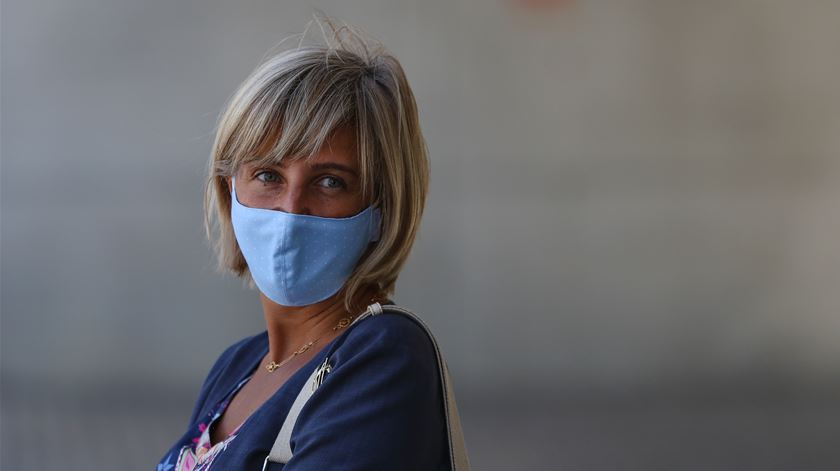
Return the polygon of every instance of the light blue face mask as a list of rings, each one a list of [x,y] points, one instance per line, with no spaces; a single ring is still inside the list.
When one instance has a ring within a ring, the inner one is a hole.
[[[300,306],[312,304],[324,300],[338,292],[352,272],[369,243],[379,240],[380,210],[371,206],[349,218],[327,218],[309,215],[302,215],[273,210],[243,206],[236,196],[234,178],[232,178],[231,219],[236,238],[256,285],[264,295],[276,303],[287,306]]]

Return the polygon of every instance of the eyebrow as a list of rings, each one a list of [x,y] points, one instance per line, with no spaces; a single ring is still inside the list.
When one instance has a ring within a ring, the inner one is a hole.
[[[326,162],[324,163],[314,163],[309,166],[314,170],[319,170],[330,169],[342,171],[350,174],[354,176],[354,177],[358,177],[357,172],[352,168],[348,166],[334,162]]]

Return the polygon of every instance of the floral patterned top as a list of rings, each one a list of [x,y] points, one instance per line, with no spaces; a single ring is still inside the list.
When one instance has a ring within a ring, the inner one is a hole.
[[[214,460],[236,437],[242,424],[238,426],[223,440],[211,446],[210,430],[212,425],[219,419],[238,390],[253,376],[249,375],[237,385],[229,395],[217,404],[209,421],[199,423],[194,431],[198,435],[192,441],[192,445],[184,445],[181,449],[173,471],[209,471]]]

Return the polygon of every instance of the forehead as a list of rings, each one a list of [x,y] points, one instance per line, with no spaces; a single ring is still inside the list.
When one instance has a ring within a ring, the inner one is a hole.
[[[343,127],[336,130],[321,149],[311,158],[311,162],[338,161],[347,165],[358,166],[358,159],[355,135],[352,128],[348,127]]]
[[[265,151],[257,152],[255,156],[242,162],[246,166],[273,166],[286,167],[299,162],[311,165],[327,163],[337,163],[355,169],[359,168],[359,159],[355,131],[352,127],[344,126],[335,130],[325,141],[323,146],[311,155],[292,155],[278,156],[271,151],[276,140],[266,139],[262,147]]]

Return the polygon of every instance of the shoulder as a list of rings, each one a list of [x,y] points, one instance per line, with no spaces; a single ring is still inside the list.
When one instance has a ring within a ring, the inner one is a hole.
[[[433,340],[422,324],[407,315],[391,311],[386,311],[380,314],[373,315],[359,321],[348,330],[329,356],[332,367],[332,373],[326,377],[336,381],[341,377],[352,382],[368,382],[377,378],[392,386],[403,385],[424,381],[430,384],[434,384],[439,373],[438,358]],[[394,381],[399,377],[403,381]]]
[[[437,469],[445,457],[445,411],[442,399],[437,356],[433,341],[423,325],[407,315],[390,310],[360,320],[350,328],[329,355],[330,371],[300,411],[291,439],[292,461],[302,469],[342,469],[350,459],[360,469]]]
[[[250,360],[259,350],[264,342],[267,332],[263,332],[245,337],[236,341],[230,345],[226,347],[216,359],[209,371],[205,380],[203,388],[213,387],[224,377],[232,377],[224,373],[240,368],[242,363]]]
[[[208,371],[202,384],[190,418],[189,423],[194,423],[200,415],[204,413],[206,408],[217,401],[224,390],[230,386],[224,382],[236,376],[225,373],[239,367],[242,361],[249,356],[248,354],[258,347],[260,339],[266,333],[260,333],[243,338],[226,347],[216,359]]]
[[[386,351],[395,353],[401,351],[413,353],[415,357],[436,360],[434,344],[431,335],[419,321],[403,313],[387,310],[379,314],[361,320],[346,334],[346,339],[339,349],[346,351],[369,350]]]

